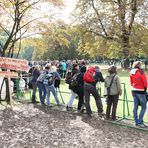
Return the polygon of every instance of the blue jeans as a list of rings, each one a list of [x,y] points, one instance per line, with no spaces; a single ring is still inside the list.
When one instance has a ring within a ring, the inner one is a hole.
[[[46,95],[47,103],[47,105],[50,106],[50,93],[51,91],[53,95],[57,104],[57,105],[61,103],[60,102],[57,96],[57,95],[54,85],[50,85],[50,86],[47,85],[45,86],[46,88],[47,97]]]
[[[45,85],[41,82],[38,82],[37,84],[39,91],[39,95],[41,104],[44,104],[45,103],[46,91]]]
[[[134,103],[134,108],[133,112],[134,116],[134,120],[137,125],[140,124],[144,123],[143,122],[143,118],[146,110],[146,98],[145,94],[141,94],[135,93],[133,91],[132,95],[133,93]],[[140,103],[141,109],[141,110],[139,114],[139,118],[138,115],[138,107]]]

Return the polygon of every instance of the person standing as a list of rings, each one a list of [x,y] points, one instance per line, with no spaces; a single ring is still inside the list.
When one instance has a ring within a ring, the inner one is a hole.
[[[72,65],[72,70],[69,69],[66,75],[66,80],[65,78],[66,83],[70,84],[69,85],[69,89],[71,90],[71,95],[68,102],[66,107],[67,111],[72,110],[72,108],[73,102],[75,98],[77,95],[76,93],[77,89],[75,86],[71,85],[71,81],[73,76],[76,74],[78,74],[79,70],[79,65],[75,63]],[[70,82],[67,82],[68,81]]]
[[[143,128],[146,127],[144,123],[143,124],[143,119],[146,109],[146,96],[147,84],[147,80],[146,75],[143,69],[142,70],[142,65],[141,61],[137,61],[133,63],[133,68],[130,72],[130,81],[132,88],[132,94],[134,101],[134,107],[133,111],[134,117],[135,125]],[[141,110],[138,116],[138,108],[139,104],[141,106]]]
[[[48,73],[49,67],[46,66],[44,70],[40,71],[40,74],[37,80],[37,84],[39,92],[40,101],[43,106],[45,103],[46,93],[46,89],[44,84],[43,83],[43,82],[45,78],[47,73]]]
[[[106,76],[105,81],[105,88],[107,95],[106,93],[107,97],[107,101],[106,99],[107,103],[106,114],[106,119],[110,119],[110,115],[111,109],[112,108],[111,118],[112,120],[116,120],[116,111],[119,98],[119,95],[123,94],[122,93],[121,85],[119,76],[117,74],[117,70],[116,66],[113,65],[109,67],[108,71],[109,75]]]
[[[102,115],[103,111],[103,107],[101,98],[96,87],[97,82],[104,82],[104,79],[102,73],[101,74],[100,70],[98,66],[94,66],[96,67],[92,67],[88,68],[88,69],[84,75],[83,80],[84,78],[84,96],[86,108],[86,112],[88,116],[91,116],[92,112],[90,106],[90,94],[92,94],[95,100],[98,111],[98,115]]]
[[[55,99],[57,105],[60,105],[60,102],[57,95],[56,90],[54,86],[54,83],[55,79],[59,79],[60,81],[61,78],[59,74],[55,71],[52,69],[51,70],[51,65],[49,64],[47,64],[46,67],[48,70],[48,75],[47,73],[43,83],[45,86],[46,90],[46,94],[47,96],[46,97],[47,101],[47,105],[50,106],[50,93],[51,91]]]
[[[64,59],[61,64],[62,64],[63,76],[64,79],[66,74],[67,68],[66,63]]]
[[[31,75],[32,79],[31,81],[33,90],[32,95],[32,103],[37,103],[36,98],[37,84],[37,80],[40,74],[39,67],[39,65],[35,65]]]

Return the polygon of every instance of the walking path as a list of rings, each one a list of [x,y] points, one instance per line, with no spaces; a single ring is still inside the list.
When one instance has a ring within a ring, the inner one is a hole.
[[[78,114],[73,113],[64,111],[62,106],[60,110],[56,107],[48,108],[50,107],[41,106],[38,104],[35,105],[31,104],[23,104],[15,107],[13,109],[9,108],[8,109],[4,108],[0,108],[0,147],[23,148],[21,147],[33,148],[31,147],[40,148],[44,147],[49,148],[75,148],[79,147],[88,148],[133,148],[138,147],[147,148],[148,146],[147,142],[148,140],[147,132],[131,129],[115,125],[104,121],[99,118],[94,117],[90,118],[86,118],[85,114],[81,116]]]

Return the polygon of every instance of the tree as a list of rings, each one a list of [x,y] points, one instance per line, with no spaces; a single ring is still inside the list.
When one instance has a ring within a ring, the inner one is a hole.
[[[35,7],[37,7],[44,2],[48,2],[48,4],[51,4],[55,6],[59,6],[62,4],[61,1],[62,0],[6,0],[0,0],[0,21],[1,19],[0,27],[5,33],[7,36],[3,42],[4,43],[0,42],[0,53],[2,57],[14,57],[15,47],[17,41],[19,41],[19,46],[18,50],[16,54],[16,58],[18,58],[19,54],[21,49],[22,39],[32,35],[31,33],[30,35],[29,29],[33,27],[34,28],[33,32],[34,30],[33,34],[41,33],[39,29],[37,30],[35,30],[36,25],[34,22],[40,18],[37,17],[33,18],[32,15],[37,11],[34,11],[39,9]],[[8,82],[6,79],[6,92],[8,92]],[[0,91],[1,93],[1,89]]]
[[[59,0],[28,0],[10,0],[6,1],[2,0],[0,1],[1,11],[1,21],[0,26],[7,35],[7,38],[3,46],[1,43],[0,45],[2,49],[1,51],[1,55],[2,57],[6,56],[9,57],[13,57],[13,54],[15,49],[14,47],[17,41],[20,41],[20,44],[17,56],[16,56],[17,58],[20,52],[22,38],[25,38],[34,34],[41,33],[39,30],[35,30],[35,26],[37,26],[33,23],[39,19],[39,17],[31,17],[37,12],[34,10],[38,10],[39,5],[44,4],[42,3],[48,2],[48,4],[58,6],[62,5],[62,2]],[[34,30],[33,34],[28,33],[30,28],[32,28],[33,26]],[[5,20],[4,18],[5,16]]]
[[[60,21],[60,22],[55,23],[49,26],[46,26],[46,32],[43,36],[44,45],[46,45],[45,50],[43,57],[45,59],[55,60],[72,59],[79,58],[78,51],[76,50],[78,45],[79,36],[78,36],[77,32],[74,27],[71,27],[67,25]]]
[[[85,33],[88,32],[92,33],[96,36],[102,37],[103,38],[107,40],[114,41],[118,42],[121,46],[124,59],[128,59],[129,53],[131,47],[130,40],[132,32],[132,30],[134,22],[140,23],[141,18],[138,16],[142,13],[147,11],[147,7],[145,10],[142,8],[146,6],[148,2],[145,0],[79,0],[77,4],[76,14],[75,15],[77,20],[79,24],[81,23],[86,28]],[[125,68],[129,67],[129,63],[125,64]],[[136,16],[137,13],[138,19]]]

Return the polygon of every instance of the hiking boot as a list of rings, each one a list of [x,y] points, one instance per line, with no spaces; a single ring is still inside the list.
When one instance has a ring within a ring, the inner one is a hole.
[[[98,112],[98,116],[102,116],[101,117],[105,115],[103,112]]]

